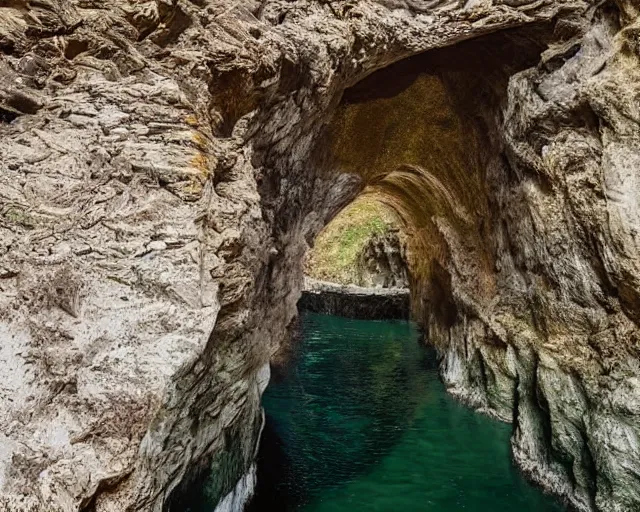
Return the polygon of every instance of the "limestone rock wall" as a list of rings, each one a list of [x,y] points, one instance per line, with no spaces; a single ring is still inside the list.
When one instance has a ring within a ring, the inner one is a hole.
[[[412,284],[415,308],[443,357],[443,373],[452,390],[478,407],[515,420],[514,450],[523,467],[584,510],[632,511],[640,504],[638,456],[638,254],[637,247],[638,73],[637,5],[629,0],[593,5],[585,1],[366,1],[86,0],[0,1],[0,510],[164,511],[203,468],[213,466],[222,505],[233,508],[246,500],[261,418],[259,399],[266,380],[265,367],[295,315],[305,250],[320,229],[365,187],[375,187],[403,217],[413,233]],[[383,67],[420,53],[466,41],[466,50],[425,61],[425,77],[389,88],[370,102],[353,86]],[[476,37],[511,29],[509,34],[476,46]],[[395,97],[404,110],[386,108]]]
[[[506,161],[495,165],[488,177],[492,182],[490,214],[494,228],[488,238],[494,268],[490,272],[499,291],[491,301],[481,301],[465,276],[465,265],[450,273],[452,294],[459,310],[448,333],[437,319],[433,337],[446,347],[443,372],[452,389],[475,404],[514,421],[513,451],[519,463],[539,482],[566,497],[579,510],[632,511],[640,505],[637,443],[640,433],[638,374],[637,243],[633,219],[637,194],[635,190],[638,127],[635,102],[638,67],[637,52],[629,51],[637,21],[633,7],[611,5],[594,14],[593,23],[579,40],[553,46],[542,54],[542,65],[511,78],[503,124]],[[454,234],[450,247],[454,251],[464,250]],[[468,261],[468,254],[452,254],[452,261]],[[561,66],[556,59],[567,59]]]
[[[359,279],[358,285],[363,287],[402,288],[408,288],[409,284],[407,264],[406,245],[396,229],[383,234],[371,237],[359,255],[357,263],[357,272]]]

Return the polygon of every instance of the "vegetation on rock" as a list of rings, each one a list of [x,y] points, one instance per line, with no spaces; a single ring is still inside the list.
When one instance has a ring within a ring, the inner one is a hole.
[[[313,248],[308,255],[306,263],[306,273],[316,279],[346,284],[360,284],[358,264],[359,257],[369,241],[377,235],[385,234],[396,227],[399,222],[392,211],[374,198],[365,195],[355,201],[345,208],[319,235]]]

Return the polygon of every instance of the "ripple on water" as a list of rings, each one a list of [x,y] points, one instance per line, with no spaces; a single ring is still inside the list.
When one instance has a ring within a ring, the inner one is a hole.
[[[259,459],[258,490],[251,511],[356,512],[363,511],[386,512],[409,511],[450,512],[458,511],[483,512],[558,512],[562,510],[554,501],[526,483],[511,463],[509,451],[510,426],[477,414],[454,401],[446,392],[438,378],[435,354],[420,346],[416,328],[410,323],[360,321],[307,313],[302,318],[304,333],[297,357],[292,360],[284,378],[271,383],[263,398],[268,419]]]

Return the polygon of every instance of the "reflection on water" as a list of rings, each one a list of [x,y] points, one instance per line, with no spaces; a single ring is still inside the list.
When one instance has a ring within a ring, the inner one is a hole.
[[[298,355],[292,361],[284,378],[273,380],[264,396],[267,419],[259,460],[259,486],[250,511],[361,512],[431,511],[436,512],[473,511],[560,512],[562,508],[525,482],[510,462],[509,447],[510,426],[479,415],[459,404],[447,395],[438,377],[434,353],[420,346],[415,328],[409,323],[360,321],[306,313],[302,318],[304,332]]]

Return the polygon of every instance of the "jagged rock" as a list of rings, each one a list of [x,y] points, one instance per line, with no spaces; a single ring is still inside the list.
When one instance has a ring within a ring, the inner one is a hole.
[[[444,358],[443,375],[453,392],[486,411],[515,421],[515,458],[535,478],[583,510],[626,512],[640,507],[640,406],[638,341],[640,310],[638,171],[640,160],[637,2],[471,0],[467,2],[266,0],[261,2],[158,0],[132,2],[121,0],[0,1],[0,268],[6,269],[0,282],[0,510],[160,511],[199,470],[213,463],[224,507],[245,502],[260,425],[261,374],[295,314],[302,281],[302,259],[309,242],[338,211],[368,185],[396,209],[407,225],[414,310]]]
[[[407,261],[405,243],[400,239],[398,230],[391,230],[383,234],[375,235],[369,239],[361,252],[358,256],[357,265],[358,285],[364,287],[401,288],[408,288],[409,284],[406,259]]]

